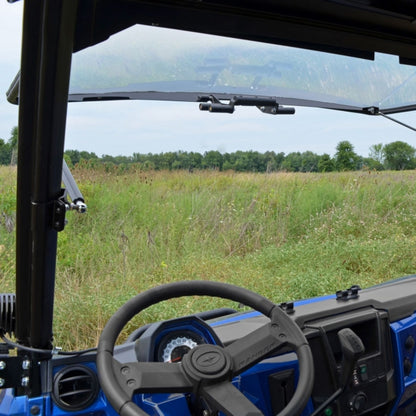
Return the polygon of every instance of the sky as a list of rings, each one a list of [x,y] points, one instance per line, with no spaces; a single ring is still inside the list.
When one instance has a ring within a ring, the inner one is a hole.
[[[328,110],[297,107],[295,115],[274,116],[263,114],[254,108],[237,107],[234,114],[214,114],[199,111],[197,103],[175,103],[140,101],[121,101],[93,103],[69,103],[65,149],[87,150],[101,156],[105,154],[130,156],[134,153],[158,153],[182,150],[202,153],[215,149],[222,153],[253,150],[261,152],[272,151],[284,153],[310,151],[320,154],[328,153],[333,156],[340,141],[347,140],[352,143],[357,154],[367,158],[370,146],[380,143],[385,144],[398,140],[405,141],[416,148],[416,132],[379,116],[375,117]],[[5,0],[0,0],[0,137],[7,142],[13,127],[17,125],[18,107],[7,102],[5,94],[19,68],[23,2],[10,4]],[[416,126],[416,111],[393,116],[405,123]]]

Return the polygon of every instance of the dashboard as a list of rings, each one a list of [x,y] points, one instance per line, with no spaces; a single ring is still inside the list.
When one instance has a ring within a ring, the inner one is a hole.
[[[289,315],[302,329],[312,350],[315,369],[315,381],[311,398],[302,415],[321,415],[325,416],[370,414],[377,415],[414,415],[416,410],[416,369],[414,365],[416,337],[416,277],[412,276],[404,279],[364,290],[348,291],[330,296],[306,300],[283,306]],[[115,357],[119,362],[146,361],[169,362],[179,366],[183,357],[198,344],[210,344],[226,346],[267,323],[269,319],[255,311],[241,312],[228,310],[206,315],[194,315],[152,324],[138,330],[124,343],[116,347]],[[43,388],[51,397],[49,414],[95,415],[116,414],[109,404],[100,388],[96,375],[95,352],[79,356],[56,357],[49,368],[51,383]],[[298,377],[297,356],[291,351],[281,350],[278,355],[271,355],[235,378],[232,383],[266,415],[277,415],[287,404],[294,392]],[[179,393],[143,393],[134,395],[134,400],[147,414],[200,414],[200,409],[192,400],[192,395]],[[352,355],[341,336],[345,330],[364,348]]]

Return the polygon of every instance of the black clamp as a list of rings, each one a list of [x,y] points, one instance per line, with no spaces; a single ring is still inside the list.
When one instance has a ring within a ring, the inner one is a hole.
[[[344,290],[340,290],[336,292],[336,300],[346,301],[347,300],[354,299],[359,297],[358,291],[362,288],[358,285],[353,285],[348,289]]]
[[[294,114],[296,110],[292,107],[285,107],[277,103],[276,98],[270,97],[238,95],[229,98],[219,98],[211,94],[212,95],[204,95],[198,96],[197,101],[200,103],[198,108],[202,111],[208,111],[214,113],[233,113],[236,106],[254,106],[264,113],[276,115],[279,114]],[[228,100],[228,103],[222,102]]]
[[[293,314],[295,311],[294,307],[294,303],[292,302],[283,302],[278,305],[280,308],[288,314]]]

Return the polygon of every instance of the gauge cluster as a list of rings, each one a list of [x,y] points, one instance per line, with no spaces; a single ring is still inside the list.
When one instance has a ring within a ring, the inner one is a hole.
[[[185,354],[198,345],[207,343],[201,335],[191,330],[181,329],[183,330],[176,330],[167,334],[159,343],[157,350],[158,350],[157,355],[158,361],[163,362],[180,362]]]
[[[185,354],[198,345],[207,344],[222,345],[221,342],[210,326],[201,319],[196,316],[191,316],[151,324],[135,342],[135,352],[138,361],[147,361],[170,362],[176,363],[180,362]]]

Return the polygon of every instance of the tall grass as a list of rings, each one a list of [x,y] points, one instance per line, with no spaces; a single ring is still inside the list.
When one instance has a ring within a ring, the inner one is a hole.
[[[65,348],[80,348],[95,345],[100,331],[110,315],[130,297],[150,287],[166,282],[188,279],[217,280],[237,284],[256,291],[278,302],[330,293],[358,284],[365,287],[416,271],[416,195],[415,172],[363,172],[320,174],[245,174],[210,172],[139,172],[120,175],[84,170],[74,170],[74,174],[88,204],[88,214],[67,213],[69,223],[59,237],[55,318],[55,332],[57,343]],[[126,333],[136,325],[231,303],[205,298],[190,298],[165,303],[145,311],[126,329]],[[14,265],[10,262],[14,255],[13,238],[0,226],[0,244],[4,247],[0,253],[1,279],[6,291],[13,285]],[[14,172],[2,169],[0,173],[0,188],[4,177],[14,176]],[[9,184],[1,189],[10,197]]]
[[[15,237],[13,225],[15,221],[16,193],[16,168],[0,166],[0,282],[1,292],[14,292],[15,260]]]

